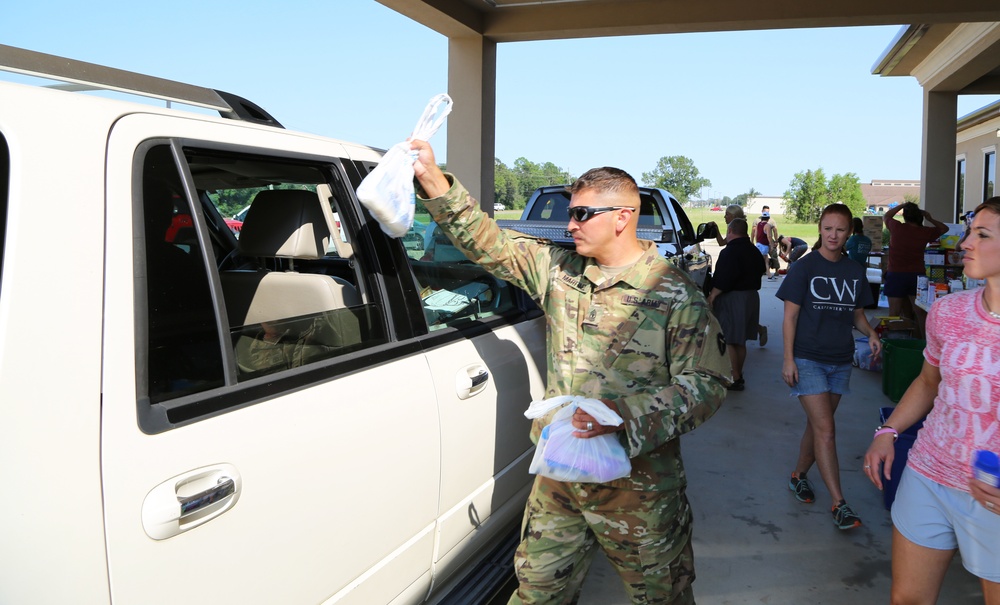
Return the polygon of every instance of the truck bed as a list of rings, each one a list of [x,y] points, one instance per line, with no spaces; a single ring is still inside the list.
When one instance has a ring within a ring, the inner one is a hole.
[[[571,243],[573,238],[567,234],[566,227],[568,221],[552,221],[540,220],[528,221],[507,219],[495,221],[502,228],[512,230],[529,236],[546,239],[558,243]],[[657,242],[672,241],[673,235],[672,230],[665,230],[660,227],[647,226],[639,225],[637,232],[638,238]]]

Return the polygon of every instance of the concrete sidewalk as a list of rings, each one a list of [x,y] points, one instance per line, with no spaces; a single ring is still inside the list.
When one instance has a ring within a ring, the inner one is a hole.
[[[805,417],[797,398],[792,397],[780,376],[782,356],[782,302],[774,297],[780,282],[764,280],[761,292],[761,323],[769,326],[769,343],[763,348],[748,342],[745,392],[730,392],[720,411],[704,425],[682,439],[683,454],[689,479],[688,495],[694,509],[695,595],[699,605],[788,604],[866,605],[888,603],[890,586],[891,520],[880,493],[862,473],[862,460],[879,420],[879,407],[893,405],[881,389],[881,374],[854,368],[851,380],[851,394],[844,396],[836,414],[842,487],[847,500],[864,521],[861,527],[843,532],[836,529],[829,511],[830,498],[816,468],[809,474],[818,496],[814,504],[800,504],[786,486],[796,460]],[[628,605],[619,577],[600,554],[586,581],[580,605]],[[957,556],[947,576],[939,601],[942,605],[982,604],[979,580],[963,569]],[[871,315],[887,315],[885,307],[867,312]]]

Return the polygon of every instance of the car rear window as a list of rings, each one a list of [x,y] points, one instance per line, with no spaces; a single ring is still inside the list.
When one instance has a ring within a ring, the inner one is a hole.
[[[567,211],[570,203],[570,193],[565,191],[555,191],[540,194],[532,207],[527,220],[550,221],[556,221],[569,222]],[[650,226],[663,226],[665,222],[659,206],[651,194],[640,191],[640,211],[639,224]]]
[[[568,222],[568,216],[567,211],[570,200],[570,193],[562,191],[561,192],[541,193],[533,205],[527,220],[561,221]]]
[[[266,386],[273,375],[302,374],[299,370],[388,342],[385,311],[372,286],[369,247],[353,248],[358,228],[348,235],[338,212],[347,192],[329,163],[206,148],[184,147],[177,143],[151,140],[135,155],[142,181],[135,191],[136,252],[142,272],[135,291],[136,307],[142,314],[137,326],[138,397],[140,405],[164,404],[169,422],[180,422],[239,403],[238,398],[225,399],[222,394],[246,383]],[[239,229],[233,229],[230,218],[249,206]],[[165,428],[153,412],[148,429],[155,432]]]

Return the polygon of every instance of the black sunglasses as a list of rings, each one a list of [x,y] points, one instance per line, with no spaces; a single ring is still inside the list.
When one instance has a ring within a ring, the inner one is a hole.
[[[567,211],[569,218],[577,222],[584,222],[597,215],[616,210],[627,209],[635,211],[635,208],[626,206],[594,207],[588,206],[579,206],[575,207],[569,207]]]

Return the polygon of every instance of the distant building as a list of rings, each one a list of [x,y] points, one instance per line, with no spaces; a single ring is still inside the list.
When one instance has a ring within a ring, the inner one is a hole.
[[[920,180],[873,180],[869,183],[860,185],[869,214],[882,214],[891,207],[903,203],[908,196],[915,200],[919,200],[920,190]],[[759,215],[764,205],[769,206],[772,214],[782,215],[786,213],[786,200],[782,197],[775,197],[759,196],[751,199],[745,210],[748,216]]]
[[[915,201],[919,201],[921,184],[919,180],[873,180],[868,184],[861,184],[862,194],[866,201],[866,205],[869,213],[882,214],[891,207],[903,203],[908,196]]]
[[[785,215],[786,205],[786,200],[782,197],[773,197],[759,196],[750,199],[745,211],[748,216],[760,215],[763,206],[769,206],[771,214]]]
[[[956,152],[955,197],[952,204],[955,217],[949,217],[949,222],[958,222],[958,218],[966,212],[973,210],[979,203],[997,194],[995,186],[997,178],[997,149],[1000,142],[1000,100],[960,118],[957,123],[956,144]]]

